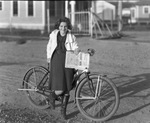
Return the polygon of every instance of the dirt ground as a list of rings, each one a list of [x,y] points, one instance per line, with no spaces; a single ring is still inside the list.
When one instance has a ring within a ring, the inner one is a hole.
[[[109,120],[105,123],[150,123],[150,32],[124,32],[127,36],[120,39],[106,40],[96,40],[89,37],[78,37],[79,47],[84,51],[89,48],[94,48],[96,51],[95,55],[91,58],[90,63],[90,67],[91,71],[98,72],[103,74],[107,74],[114,82],[117,86],[119,91],[120,97],[120,104],[116,114]],[[92,123],[88,119],[84,118],[78,110],[75,104],[73,104],[73,90],[71,93],[71,98],[67,110],[68,120],[64,122],[60,115],[60,106],[58,105],[54,111],[48,109],[44,110],[39,110],[32,107],[26,98],[23,91],[17,91],[21,86],[23,77],[29,68],[38,65],[47,66],[46,59],[46,48],[47,40],[35,41],[28,40],[25,44],[18,44],[14,41],[10,42],[0,41],[0,123],[64,123],[68,122],[73,123]]]

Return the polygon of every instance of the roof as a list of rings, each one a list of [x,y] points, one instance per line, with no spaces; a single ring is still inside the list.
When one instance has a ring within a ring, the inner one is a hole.
[[[143,5],[150,5],[150,0],[124,0],[124,2],[122,2],[122,8],[129,8],[136,5],[142,6]],[[116,6],[117,8],[118,5],[118,1],[120,0],[104,0]],[[130,2],[132,1],[137,1],[135,2]]]
[[[129,8],[133,6],[135,4],[131,2],[122,2],[122,8]],[[116,6],[117,8],[118,6],[118,2],[116,2],[109,0],[111,2],[108,2]]]
[[[140,0],[140,1],[135,3],[135,5],[150,5],[150,0]]]
[[[124,2],[128,2],[132,3],[137,1],[141,1],[140,0],[120,0],[123,1]],[[103,1],[112,2],[118,2],[119,0],[105,0]]]

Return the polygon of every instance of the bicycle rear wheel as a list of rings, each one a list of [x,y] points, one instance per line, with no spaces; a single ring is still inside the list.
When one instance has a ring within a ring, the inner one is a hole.
[[[119,105],[119,97],[117,89],[114,83],[109,79],[105,77],[100,77],[97,75],[92,75],[94,76],[89,76],[89,79],[86,78],[82,80],[81,81],[77,89],[76,96],[76,98],[77,106],[80,112],[87,118],[93,121],[105,121],[112,117],[117,110]],[[98,87],[99,87],[98,91],[97,96],[95,96],[97,88]],[[98,81],[100,81],[100,82],[98,86]]]
[[[26,89],[25,92],[25,94],[31,105],[35,107],[36,108],[41,109],[45,109],[49,107],[48,101],[47,98],[46,94],[47,95],[50,93],[46,92],[48,88],[48,70],[45,68],[40,66],[36,66],[38,67],[31,68],[26,74],[23,81],[24,81],[24,89]],[[40,86],[39,84],[40,82]]]

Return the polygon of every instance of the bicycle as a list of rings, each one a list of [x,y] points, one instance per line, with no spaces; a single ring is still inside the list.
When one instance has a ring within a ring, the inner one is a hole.
[[[91,73],[86,67],[80,74],[78,70],[77,70],[75,75],[73,81],[74,84],[73,89],[75,89],[74,93],[75,93],[74,101],[82,115],[88,119],[94,121],[105,121],[109,119],[114,115],[118,108],[119,104],[119,96],[117,88],[115,84],[106,75],[102,75],[97,73]],[[23,89],[19,89],[25,91],[25,94],[30,103],[36,108],[41,109],[46,109],[50,107],[49,103],[47,99],[51,91],[52,90],[48,90],[48,86],[49,74],[50,73],[49,68],[47,68],[43,66],[37,66],[30,68],[26,73],[23,79],[23,84],[22,82]],[[88,52],[90,56],[94,55],[95,51],[92,49],[88,49]],[[80,77],[83,76],[82,78]]]

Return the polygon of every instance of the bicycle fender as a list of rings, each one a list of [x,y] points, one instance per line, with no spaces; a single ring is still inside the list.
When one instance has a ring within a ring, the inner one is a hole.
[[[24,81],[30,71],[33,71],[33,69],[39,68],[43,69],[48,72],[49,70],[43,66],[35,66],[33,67],[28,70],[27,71],[24,76],[22,84],[23,88],[24,86],[25,81]]]
[[[95,76],[93,75],[98,75],[102,77],[107,77],[107,75],[105,74],[101,74],[97,72],[94,72],[89,75]]]

